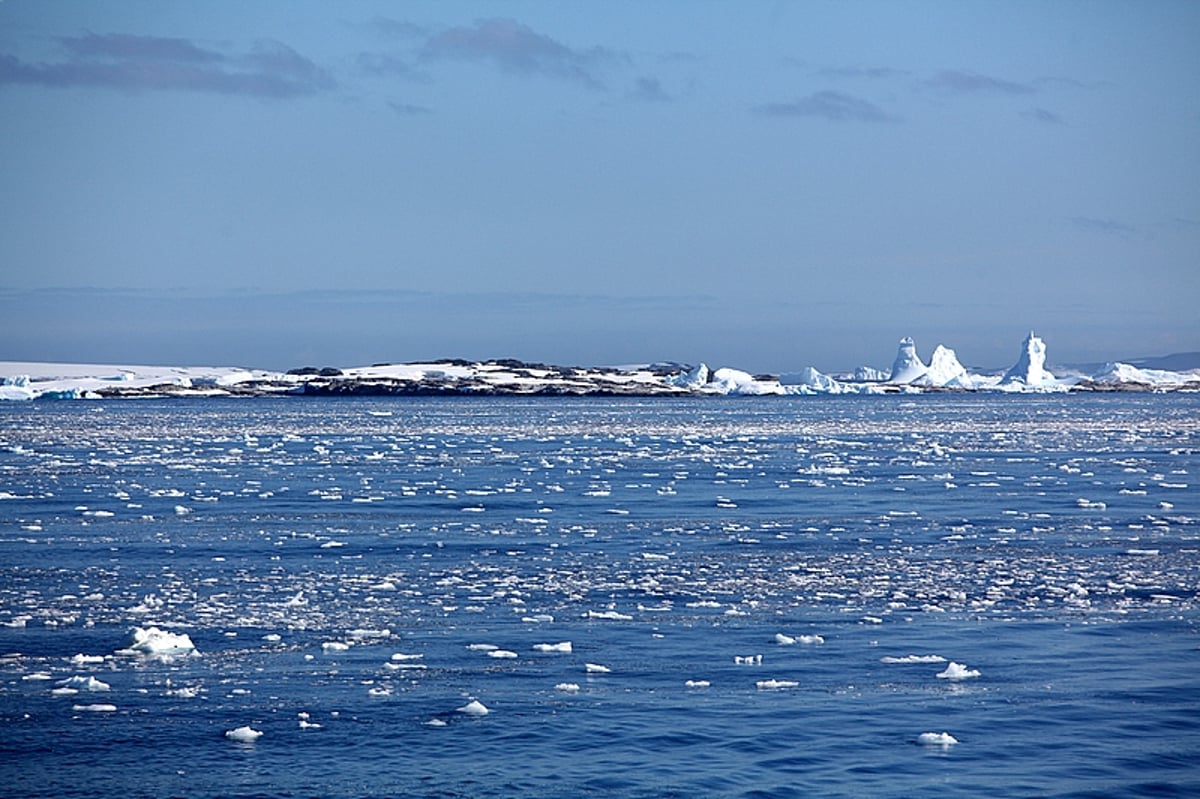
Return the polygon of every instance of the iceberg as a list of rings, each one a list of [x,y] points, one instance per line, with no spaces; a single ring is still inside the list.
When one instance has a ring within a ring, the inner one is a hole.
[[[1054,376],[1044,368],[1046,349],[1044,342],[1031,331],[1023,342],[1021,352],[1015,365],[1006,372],[1001,382],[1003,384],[1012,384],[1018,382],[1030,387],[1037,387],[1053,384]]]
[[[708,367],[705,363],[701,363],[687,371],[674,376],[668,376],[665,380],[667,385],[690,389],[697,389],[703,387],[708,383],[710,376],[710,371]]]
[[[975,383],[958,360],[954,351],[940,344],[933,351],[928,369],[924,374],[910,382],[915,385],[971,389],[975,387]]]
[[[928,367],[922,362],[916,351],[916,346],[912,337],[904,337],[899,344],[897,353],[887,382],[899,384],[906,384],[914,382],[928,371]]]

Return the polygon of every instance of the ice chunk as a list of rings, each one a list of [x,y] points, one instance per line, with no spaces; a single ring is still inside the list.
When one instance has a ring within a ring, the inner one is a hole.
[[[979,677],[981,673],[977,670],[969,669],[967,666],[951,661],[944,670],[936,675],[937,678],[956,681]]]
[[[229,730],[224,733],[225,737],[231,740],[242,743],[252,743],[262,736],[263,732],[247,725]]]
[[[533,650],[546,653],[570,653],[574,650],[571,641],[565,641],[555,644],[549,644],[543,643],[534,645]]]
[[[135,654],[157,656],[166,656],[196,653],[195,646],[188,635],[174,633],[152,626],[147,628],[135,627],[131,633],[131,642],[127,648],[117,651],[122,654]]]
[[[473,699],[462,707],[457,708],[457,712],[463,713],[467,715],[476,716],[485,716],[491,711],[478,700]]]
[[[914,384],[937,387],[966,388],[974,388],[974,382],[958,360],[954,351],[939,344],[932,354],[930,364],[925,374],[912,381]]]
[[[921,733],[916,740],[918,744],[926,746],[933,746],[948,747],[957,744],[958,740],[953,736],[947,732],[940,732],[942,733],[930,732]]]

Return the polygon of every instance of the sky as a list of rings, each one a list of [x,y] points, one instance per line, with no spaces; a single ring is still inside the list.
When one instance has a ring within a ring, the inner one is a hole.
[[[735,2],[307,2],[0,0],[0,360],[293,367],[507,357],[568,366],[678,361],[764,372],[890,366],[900,337],[913,336],[923,358],[944,343],[970,368],[1012,365],[1029,330],[1046,340],[1050,363],[1085,363],[1200,349],[1200,2],[1048,2]]]

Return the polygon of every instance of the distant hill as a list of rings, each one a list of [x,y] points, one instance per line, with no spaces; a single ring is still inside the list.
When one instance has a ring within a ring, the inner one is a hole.
[[[1142,358],[1130,361],[1131,365],[1144,369],[1155,369],[1171,371],[1186,371],[1194,369],[1200,369],[1200,352],[1185,352],[1156,357]]]
[[[1130,359],[1120,359],[1119,362],[1125,363],[1141,369],[1152,369],[1179,372],[1184,372],[1195,369],[1200,369],[1200,352],[1185,352],[1153,357],[1146,357]],[[1091,374],[1102,370],[1107,364],[1098,363],[1081,363],[1059,364],[1050,367],[1052,371],[1056,368],[1063,371]]]

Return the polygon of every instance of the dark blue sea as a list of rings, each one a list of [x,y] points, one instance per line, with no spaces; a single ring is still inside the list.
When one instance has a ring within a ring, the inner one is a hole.
[[[641,399],[201,399],[9,403],[0,408],[0,794],[6,797],[1200,797],[1200,399],[1195,394]]]

